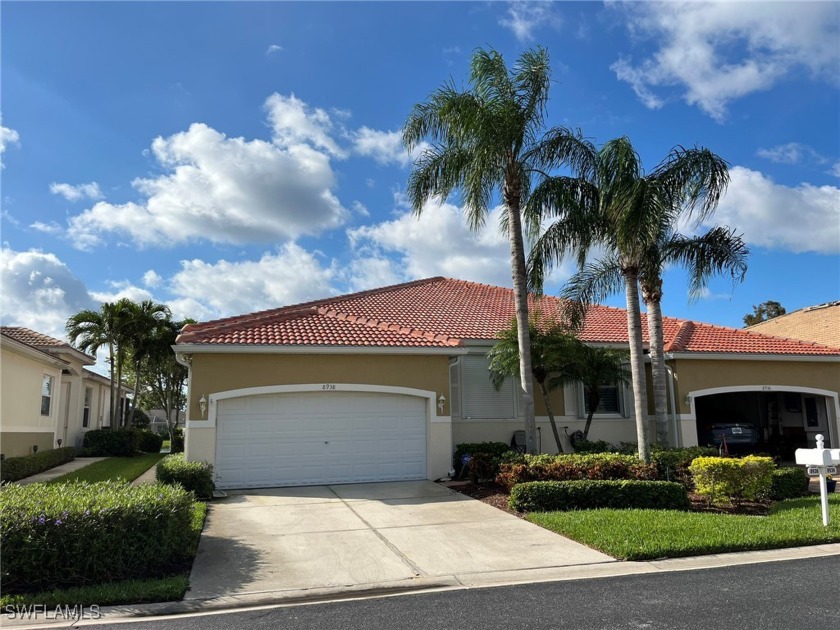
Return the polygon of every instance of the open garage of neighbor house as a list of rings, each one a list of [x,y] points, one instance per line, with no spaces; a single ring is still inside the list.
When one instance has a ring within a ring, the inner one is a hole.
[[[509,441],[523,426],[524,406],[513,378],[498,390],[489,383],[487,352],[515,314],[511,289],[442,278],[433,278],[185,327],[174,346],[177,358],[190,368],[185,451],[188,460],[213,463],[219,488],[255,488],[444,478],[452,471],[454,447],[460,442]],[[713,441],[722,430],[731,446],[773,452],[784,458],[822,431],[834,445],[840,435],[838,404],[840,393],[840,349],[686,320],[664,318],[670,445],[687,446]],[[614,443],[635,439],[632,393],[618,383],[606,383],[612,405],[596,412],[589,438]],[[622,309],[598,306],[590,310],[579,336],[583,342],[621,348],[627,345],[626,314]],[[552,391],[551,400],[558,426],[574,431],[583,427],[587,416],[581,387],[569,386]],[[557,452],[542,399],[535,400],[537,426],[542,428],[541,452]],[[561,302],[543,295],[531,306],[548,318],[561,316]],[[650,395],[647,419],[651,436],[656,434]]]

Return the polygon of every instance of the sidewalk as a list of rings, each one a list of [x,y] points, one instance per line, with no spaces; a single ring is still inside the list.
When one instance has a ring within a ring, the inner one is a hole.
[[[70,462],[58,466],[38,474],[18,480],[16,483],[23,485],[27,485],[33,483],[49,481],[68,473],[72,472],[108,458],[104,457],[86,457],[76,459]]]
[[[156,465],[155,465],[141,475],[132,482],[132,485],[138,486],[146,484],[152,484],[156,483]]]

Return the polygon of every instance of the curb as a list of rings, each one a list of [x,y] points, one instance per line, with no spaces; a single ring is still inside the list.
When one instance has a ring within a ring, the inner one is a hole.
[[[126,623],[159,618],[198,615],[254,609],[411,594],[415,593],[497,587],[573,580],[610,578],[681,571],[710,569],[753,564],[836,556],[840,556],[840,542],[811,546],[666,559],[641,562],[614,561],[592,564],[538,568],[513,571],[499,571],[443,576],[434,578],[420,577],[392,582],[281,591],[265,591],[207,599],[134,605],[101,607],[101,619],[49,619],[27,620],[3,619],[3,626],[17,629],[95,625],[105,623]]]

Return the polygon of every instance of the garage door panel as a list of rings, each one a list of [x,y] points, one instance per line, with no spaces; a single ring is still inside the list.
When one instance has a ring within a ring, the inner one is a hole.
[[[266,395],[220,400],[217,417],[217,471],[219,488],[285,486],[418,479],[426,477],[426,401],[418,397],[356,392],[305,393]]]

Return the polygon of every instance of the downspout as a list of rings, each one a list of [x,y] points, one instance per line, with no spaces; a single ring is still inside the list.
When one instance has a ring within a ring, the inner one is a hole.
[[[677,410],[675,392],[675,378],[673,369],[666,361],[665,366],[668,377],[668,385],[671,410],[672,435],[674,436],[674,441],[673,446],[681,446],[683,442],[680,424],[677,419]],[[666,354],[666,359],[668,358]]]

